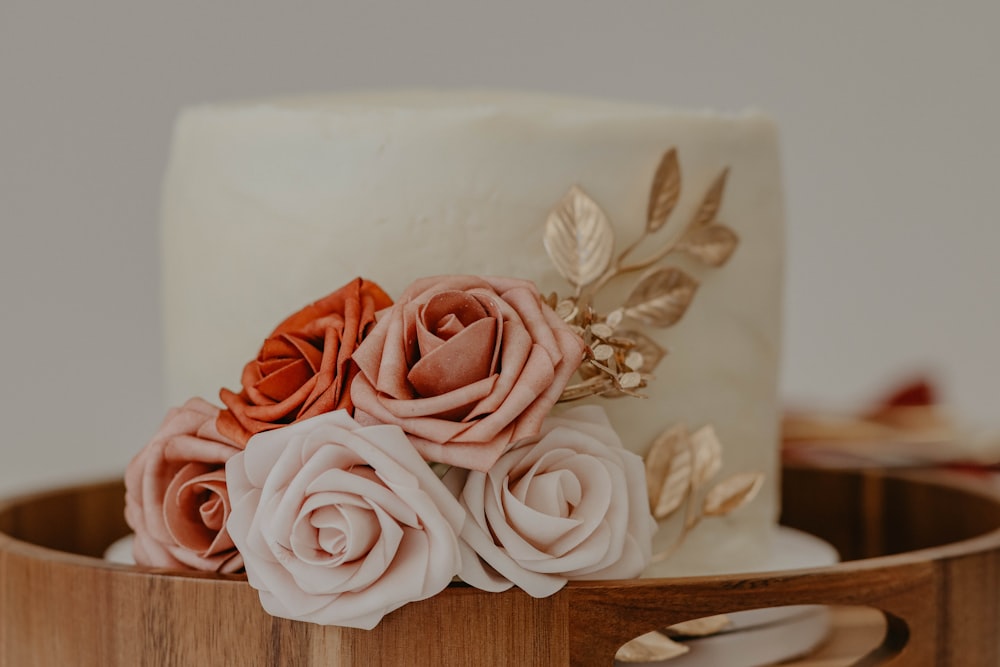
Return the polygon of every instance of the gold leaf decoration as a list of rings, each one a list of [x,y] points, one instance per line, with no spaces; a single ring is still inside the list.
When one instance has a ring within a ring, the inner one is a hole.
[[[764,476],[761,472],[738,473],[722,480],[705,492],[704,487],[722,468],[723,450],[712,425],[705,425],[690,435],[682,422],[670,428],[655,439],[645,458],[647,494],[654,518],[661,521],[684,508],[683,521],[672,542],[664,549],[653,555],[652,562],[657,563],[670,558],[681,546],[690,534],[705,518],[723,516],[751,502],[763,484]],[[700,627],[708,634],[718,631],[715,624],[721,627],[722,618],[700,619],[685,631],[692,634]]]
[[[558,317],[568,322],[572,321],[578,313],[578,309],[572,300],[567,299],[559,302],[554,309]]]
[[[590,326],[590,330],[593,335],[601,339],[606,339],[610,338],[615,334],[613,329],[609,324],[597,322]]]
[[[683,655],[689,652],[690,648],[674,641],[661,633],[655,631],[643,635],[628,642],[619,648],[615,656],[616,661],[626,663],[643,663],[663,661]]]
[[[614,389],[614,380],[610,377],[606,375],[592,375],[582,382],[576,383],[567,387],[560,396],[560,401],[564,402],[568,402],[601,395],[613,389]]]
[[[703,637],[713,635],[724,630],[730,626],[732,622],[726,614],[721,614],[687,621],[667,627],[664,632],[670,637]]]
[[[690,435],[690,442],[693,458],[692,486],[700,487],[719,472],[722,462],[722,447],[712,425],[706,425]]]
[[[651,189],[647,212],[647,232],[652,233],[658,231],[666,222],[674,208],[679,198],[681,185],[679,165],[675,148],[671,148],[663,156],[655,174]]]
[[[655,507],[660,497],[662,488],[671,468],[671,462],[675,452],[687,438],[687,430],[684,424],[678,424],[662,433],[655,439],[645,457],[647,491],[650,507]]]
[[[578,289],[588,285],[598,279],[610,266],[614,248],[614,233],[606,215],[594,200],[575,185],[551,211],[547,219],[543,237],[546,251],[556,268],[568,282]]]
[[[637,369],[632,369],[644,373],[652,373],[661,361],[667,354],[667,350],[661,346],[654,340],[638,331],[625,331],[621,333],[623,337],[629,339],[632,343],[631,351],[641,354],[642,358],[642,366]]]
[[[593,347],[592,353],[595,359],[602,361],[606,361],[614,355],[614,349],[612,346],[605,344],[600,344]]]
[[[636,372],[626,372],[621,374],[618,381],[621,389],[635,389],[640,387],[643,383],[641,375]]]
[[[678,510],[687,498],[691,490],[691,478],[693,470],[691,453],[686,436],[684,439],[678,442],[672,454],[668,471],[664,478],[655,504],[652,508],[654,518],[661,520]]]
[[[683,252],[712,267],[719,267],[725,264],[737,247],[739,240],[735,232],[725,225],[719,224],[710,224],[710,225],[696,229],[686,236],[677,248]]]
[[[707,516],[722,516],[730,513],[752,501],[762,486],[764,479],[763,473],[757,472],[738,472],[716,484],[706,495],[703,504],[703,514]]]
[[[634,350],[627,353],[623,364],[628,368],[634,371],[641,371],[645,363],[645,359],[641,353]]]
[[[642,233],[615,256],[615,234],[610,222],[598,204],[578,187],[573,186],[548,214],[543,235],[546,252],[556,268],[576,291],[562,300],[554,292],[545,301],[588,348],[577,375],[578,381],[565,387],[558,400],[564,402],[594,396],[609,398],[623,396],[645,397],[640,391],[654,379],[653,372],[668,351],[643,333],[641,325],[667,328],[678,322],[689,308],[700,283],[679,268],[660,265],[664,259],[686,253],[708,266],[720,266],[728,260],[739,242],[734,231],[716,221],[729,171],[724,168],[709,185],[698,208],[686,227],[660,241],[659,246],[640,259],[627,259],[668,222],[681,198],[681,171],[677,148],[669,148],[660,159],[650,188],[646,225]],[[624,304],[605,312],[594,305],[607,283],[628,274],[641,275]],[[623,325],[634,327],[634,331],[623,330]]]
[[[696,229],[710,225],[714,222],[722,201],[723,194],[728,174],[728,167],[722,170],[712,183],[706,193],[691,223],[691,229]]]
[[[692,277],[675,267],[666,267],[653,270],[641,279],[627,299],[625,306],[625,315],[648,325],[664,328],[674,325],[685,313],[693,298],[699,283]]]

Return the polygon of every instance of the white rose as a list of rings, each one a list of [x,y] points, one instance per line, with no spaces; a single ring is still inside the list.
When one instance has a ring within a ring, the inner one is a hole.
[[[555,593],[570,579],[617,579],[638,577],[652,558],[652,535],[657,526],[649,510],[642,458],[624,449],[602,408],[595,406],[581,406],[545,419],[538,437],[522,441],[503,454],[487,473],[452,468],[443,479],[470,515],[461,533],[463,556],[461,579],[480,589],[498,591],[516,585],[534,597],[543,597]]]
[[[385,614],[409,602],[430,597],[444,589],[461,568],[458,535],[465,516],[460,506],[414,448],[401,429],[388,425],[362,427],[341,409],[251,437],[244,452],[232,457],[225,468],[232,508],[227,527],[244,560],[249,583],[258,590],[264,610],[275,616],[321,624],[372,629]]]

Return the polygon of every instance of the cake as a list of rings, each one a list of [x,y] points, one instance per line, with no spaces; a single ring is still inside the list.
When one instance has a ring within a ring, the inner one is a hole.
[[[759,570],[769,558],[778,505],[776,389],[782,302],[783,225],[777,139],[773,123],[758,112],[722,115],[545,95],[480,92],[390,92],[296,98],[190,108],[178,120],[164,190],[162,225],[165,374],[171,410],[159,432],[128,466],[126,518],[136,531],[135,560],[147,566],[245,572],[268,612],[286,618],[369,629],[399,605],[436,595],[455,576],[485,591],[519,587],[537,598],[554,594],[567,580],[671,576]]]

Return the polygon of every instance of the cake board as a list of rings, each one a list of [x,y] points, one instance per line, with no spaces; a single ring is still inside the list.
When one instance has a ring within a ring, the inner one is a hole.
[[[1000,658],[1000,499],[963,481],[913,474],[785,469],[785,524],[829,539],[849,561],[835,566],[766,573],[668,579],[572,583],[555,596],[538,600],[517,591],[486,593],[457,584],[434,598],[409,605],[387,616],[373,632],[324,627],[269,617],[257,604],[255,592],[238,576],[167,574],[104,562],[98,557],[108,545],[128,531],[121,518],[122,490],[120,481],[66,489],[7,502],[0,511],[0,665],[260,664],[295,665],[491,664],[608,666],[620,644],[643,633],[694,618],[775,606],[825,604],[871,606],[884,612],[887,630],[881,645],[859,664],[995,666]]]

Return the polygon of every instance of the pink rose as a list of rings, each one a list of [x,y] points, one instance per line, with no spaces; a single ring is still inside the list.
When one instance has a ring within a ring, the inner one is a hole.
[[[583,359],[584,343],[542,300],[534,283],[512,278],[464,276],[442,276],[418,280],[409,287],[395,305],[379,314],[377,323],[352,356],[361,371],[352,384],[351,395],[356,410],[355,419],[364,424],[385,423],[402,427],[424,459],[485,472],[511,443],[537,434],[543,421]]]
[[[656,526],[647,502],[644,466],[641,457],[624,449],[602,408],[583,405],[546,419],[539,438],[522,441],[503,454],[488,473],[450,469],[443,479],[470,515],[462,531],[463,567],[459,577],[477,588],[499,592],[515,584],[536,598],[556,593],[570,579],[617,579],[638,577],[652,559],[652,536]]]
[[[162,425],[151,441],[129,463],[125,473],[126,495],[125,519],[135,533],[133,552],[137,564],[155,567],[177,569],[187,568],[228,573],[240,570],[244,564],[225,528],[230,509],[225,478],[225,463],[240,450],[237,444],[219,433],[216,426],[219,409],[196,397],[169,411]]]
[[[233,507],[227,528],[244,557],[249,583],[258,590],[264,610],[275,616],[321,624],[372,629],[384,615],[410,601],[431,597],[445,588],[460,568],[458,537],[465,512],[415,450],[399,427],[384,425],[363,428],[341,409],[252,437],[244,452],[230,459],[226,471]]]

